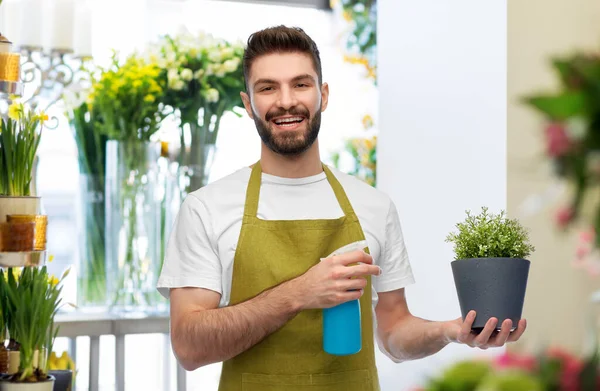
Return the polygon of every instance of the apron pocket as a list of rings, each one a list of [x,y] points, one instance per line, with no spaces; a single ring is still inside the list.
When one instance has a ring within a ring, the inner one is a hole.
[[[242,373],[242,391],[339,391],[356,391],[371,390],[371,377],[368,370],[357,370],[327,374],[299,375],[275,375],[248,373]]]

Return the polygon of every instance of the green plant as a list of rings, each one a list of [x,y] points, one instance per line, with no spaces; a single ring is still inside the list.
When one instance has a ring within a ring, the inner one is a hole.
[[[0,125],[0,195],[15,196],[30,196],[30,187],[34,162],[41,137],[43,124],[47,117],[43,112],[36,113],[26,108],[24,104],[19,102],[14,102],[9,106],[8,118],[2,118]]]
[[[482,212],[474,216],[468,209],[466,219],[456,225],[458,232],[451,232],[446,238],[446,242],[454,243],[455,259],[506,257],[515,258],[524,258],[530,255],[535,249],[529,242],[528,231],[515,219],[511,219],[506,216],[505,211],[501,211],[499,214],[489,213],[487,207],[482,207]]]
[[[19,369],[18,373],[12,376],[12,381],[29,382],[41,381],[47,379],[47,369],[49,358],[58,329],[53,322],[62,300],[60,296],[62,289],[61,283],[68,274],[68,271],[64,273],[60,280],[48,274],[46,266],[40,268],[26,267],[21,270],[10,268],[1,277],[5,295],[4,299],[9,313],[11,338],[17,341],[20,354]],[[36,350],[39,355],[37,366],[34,365]]]
[[[492,371],[491,364],[485,361],[469,360],[456,362],[442,372],[444,373],[437,377],[432,377],[423,391],[475,391],[482,378]]]
[[[500,371],[489,375],[479,384],[475,391],[545,391],[543,384],[538,378],[533,375],[520,370],[509,370],[505,371]]]
[[[82,252],[81,267],[78,274],[78,287],[80,304],[104,305],[106,301],[105,222],[105,181],[106,177],[105,168],[107,135],[100,131],[101,119],[98,110],[94,110],[86,101],[89,91],[78,86],[65,91],[63,100],[67,109],[66,114],[72,129],[77,148],[81,187],[85,233],[85,241],[82,245]]]

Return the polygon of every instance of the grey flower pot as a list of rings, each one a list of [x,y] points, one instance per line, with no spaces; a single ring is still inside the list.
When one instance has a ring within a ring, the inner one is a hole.
[[[463,320],[471,309],[476,311],[476,317],[471,329],[477,333],[481,332],[488,320],[493,317],[498,319],[497,331],[505,319],[512,319],[512,330],[516,328],[522,314],[530,265],[530,261],[518,258],[475,258],[455,260],[451,264],[452,270]]]
[[[73,370],[50,370],[49,375],[53,376],[55,379],[53,391],[72,391],[73,374]]]

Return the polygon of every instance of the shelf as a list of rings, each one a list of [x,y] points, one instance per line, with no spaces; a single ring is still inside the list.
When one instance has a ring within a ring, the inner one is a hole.
[[[28,267],[32,266],[34,267],[43,266],[46,262],[47,255],[47,251],[34,251],[30,252],[0,252],[0,266],[5,268],[10,267]]]
[[[2,93],[10,96],[11,95],[15,95],[19,96],[23,94],[23,83],[19,82],[14,82],[2,80],[0,80],[0,93]]]

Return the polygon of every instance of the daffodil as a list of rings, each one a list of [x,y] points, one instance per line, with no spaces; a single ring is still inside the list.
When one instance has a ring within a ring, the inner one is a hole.
[[[15,102],[9,106],[8,113],[8,117],[13,120],[15,121],[19,121],[23,112],[23,108],[22,104]]]

